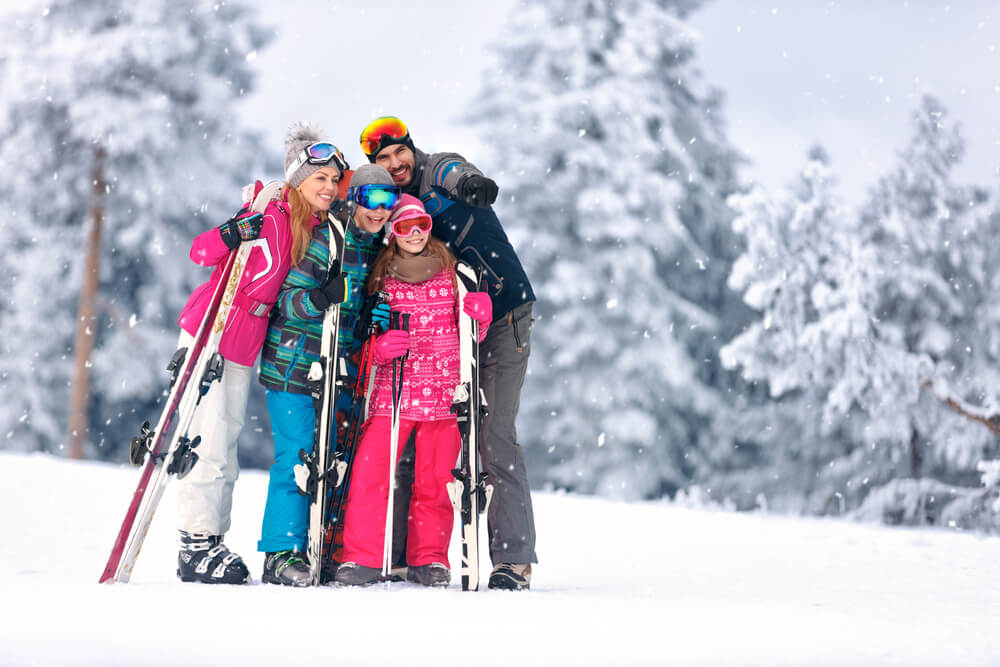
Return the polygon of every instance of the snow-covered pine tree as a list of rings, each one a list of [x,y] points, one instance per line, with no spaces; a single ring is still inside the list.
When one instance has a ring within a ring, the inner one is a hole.
[[[736,251],[725,198],[735,190],[734,169],[740,159],[724,135],[719,94],[705,84],[695,63],[696,38],[683,21],[701,3],[671,0],[614,2],[550,0],[517,6],[497,47],[500,67],[490,73],[468,118],[485,130],[492,154],[481,162],[504,166],[496,175],[502,190],[497,208],[533,283],[537,297],[531,366],[521,402],[522,430],[534,479],[566,488],[628,498],[659,497],[687,484],[703,436],[729,408],[722,392],[728,381],[717,360],[717,348],[741,326],[747,313],[724,283]]]
[[[0,95],[4,101],[0,115],[0,199],[11,204],[1,224],[5,238],[0,253],[5,272],[5,299],[0,311],[4,336],[0,346],[0,431],[6,448],[59,451],[65,441],[69,374],[91,194],[95,154],[104,153],[103,237],[93,371],[88,456],[118,456],[143,418],[153,414],[167,378],[163,370],[177,339],[176,319],[188,293],[209,274],[191,263],[186,254],[192,237],[224,220],[239,206],[239,187],[263,169],[260,139],[240,128],[233,106],[250,90],[254,76],[247,59],[270,38],[248,9],[234,2],[196,4],[154,0],[137,3],[121,0],[56,0],[40,10],[8,18],[0,31]]]
[[[965,153],[960,129],[937,100],[926,96],[913,114],[913,134],[892,171],[879,181],[861,215],[861,232],[866,243],[876,247],[882,263],[892,267],[892,277],[879,283],[879,309],[874,314],[905,350],[928,357],[934,366],[923,384],[919,402],[906,411],[907,430],[897,434],[893,424],[886,436],[891,440],[904,436],[909,478],[931,478],[949,485],[975,486],[978,481],[977,462],[1000,453],[1000,403],[997,390],[1000,370],[1000,334],[997,330],[996,266],[1000,256],[996,243],[1000,220],[991,211],[985,189],[955,183],[953,172]],[[933,520],[943,503],[939,503],[914,520]],[[931,493],[902,493],[925,505]]]
[[[809,508],[827,507],[832,496],[855,508],[873,488],[884,487],[875,497],[879,513],[889,520],[935,520],[943,506],[942,483],[974,482],[975,464],[996,445],[990,420],[996,402],[985,383],[996,375],[996,356],[990,350],[997,334],[983,335],[983,320],[988,318],[992,272],[988,269],[996,219],[977,210],[985,195],[973,189],[951,185],[949,173],[961,154],[960,135],[943,124],[939,105],[927,99],[915,115],[915,137],[901,155],[898,166],[873,189],[872,200],[860,217],[844,210],[832,195],[829,172],[821,162],[810,162],[794,192],[780,193],[775,203],[759,191],[729,201],[739,213],[734,226],[747,237],[748,252],[736,262],[730,282],[763,317],[722,350],[726,365],[741,368],[746,378],[767,381],[773,394],[822,410],[802,410],[802,436],[810,436],[809,419],[819,420],[824,435],[833,435],[838,446],[804,440],[778,443],[786,451],[825,445],[814,452]],[[929,478],[901,488],[898,479]]]
[[[757,492],[785,496],[802,495],[801,507],[823,512],[853,491],[863,491],[872,480],[855,470],[855,459],[868,460],[871,455],[861,451],[852,431],[857,427],[855,410],[876,410],[888,390],[902,401],[914,401],[920,385],[909,380],[923,360],[900,355],[897,347],[882,338],[869,314],[877,307],[876,277],[881,271],[877,255],[859,242],[857,221],[836,196],[834,179],[824,156],[814,151],[795,186],[771,197],[760,187],[745,195],[734,195],[729,202],[737,212],[733,227],[747,238],[747,251],[736,261],[728,284],[743,293],[746,303],[761,313],[761,318],[721,350],[724,365],[741,369],[745,379],[766,382],[779,405],[773,409],[774,424],[783,426],[780,438],[771,438],[765,430],[755,436],[765,449],[759,470],[740,477],[746,485],[757,479]]]

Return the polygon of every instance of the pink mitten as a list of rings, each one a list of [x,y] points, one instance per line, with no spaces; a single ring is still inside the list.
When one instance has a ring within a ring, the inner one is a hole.
[[[492,321],[492,305],[491,300],[488,294],[484,292],[470,292],[466,294],[463,303],[463,311],[477,321],[479,325],[479,331],[478,342],[482,342],[485,338]]]
[[[377,337],[374,346],[374,355],[373,360],[376,365],[381,365],[405,354],[409,348],[409,335],[408,331],[396,329],[392,329],[385,332]]]
[[[488,294],[484,292],[468,292],[463,301],[463,311],[470,316],[478,321],[481,327],[488,327],[492,320],[492,307],[491,300]]]

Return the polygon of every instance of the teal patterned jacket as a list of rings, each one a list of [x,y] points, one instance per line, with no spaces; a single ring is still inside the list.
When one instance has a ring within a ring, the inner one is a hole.
[[[315,308],[309,296],[309,291],[320,286],[326,278],[329,255],[330,226],[324,222],[314,227],[311,242],[303,259],[297,267],[292,267],[283,284],[272,312],[261,359],[260,381],[268,389],[304,394],[311,394],[311,384],[306,379],[312,363],[320,359],[323,312]],[[364,299],[365,284],[370,267],[380,247],[381,235],[364,233],[352,221],[348,224],[341,270],[349,276],[351,295],[340,307],[340,322],[338,330],[338,349],[347,353],[355,348],[354,330]]]

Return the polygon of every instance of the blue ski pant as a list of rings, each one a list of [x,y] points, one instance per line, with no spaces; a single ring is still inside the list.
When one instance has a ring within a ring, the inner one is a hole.
[[[307,539],[309,499],[299,493],[294,477],[294,466],[300,463],[299,453],[301,449],[311,452],[313,448],[316,411],[312,395],[278,391],[267,389],[266,396],[274,443],[274,464],[270,467],[267,499],[262,524],[261,537],[256,548],[262,552],[272,552],[290,549],[305,550]]]
[[[269,552],[291,549],[306,550],[309,509],[309,498],[300,494],[294,478],[294,467],[301,462],[299,451],[313,452],[316,420],[315,402],[311,395],[267,389],[266,394],[274,444],[274,464],[270,467],[268,493],[262,524],[261,537],[258,543],[258,551]],[[343,437],[346,427],[345,423],[352,399],[347,391],[337,393],[334,406],[335,413],[331,425],[333,439]],[[348,372],[356,376],[356,367],[347,363]]]

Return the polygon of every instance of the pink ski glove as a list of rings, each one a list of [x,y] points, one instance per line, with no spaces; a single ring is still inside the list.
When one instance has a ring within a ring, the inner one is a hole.
[[[479,323],[479,338],[478,342],[482,342],[485,338],[490,325],[492,321],[492,305],[491,300],[488,294],[484,292],[468,292],[463,301],[463,311]]]
[[[382,365],[392,360],[405,354],[409,348],[409,332],[404,330],[394,329],[385,332],[377,337],[374,346],[374,355],[373,360],[376,365]]]

